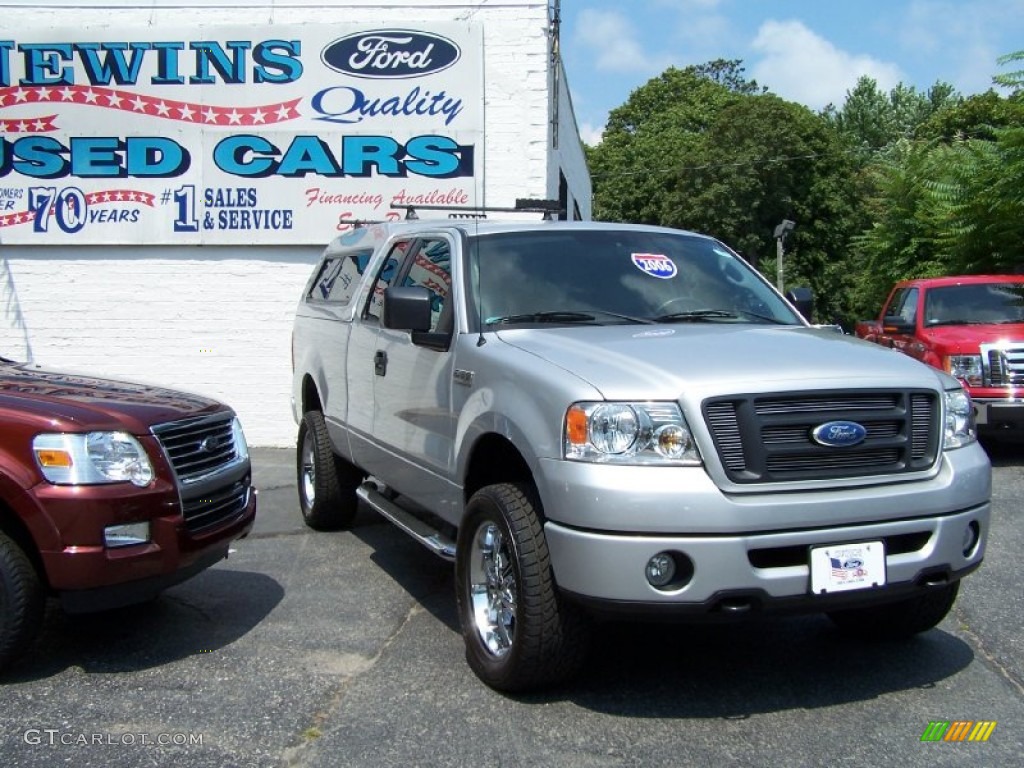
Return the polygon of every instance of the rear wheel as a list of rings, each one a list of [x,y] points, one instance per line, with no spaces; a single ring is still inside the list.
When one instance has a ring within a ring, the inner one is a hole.
[[[501,691],[519,691],[554,683],[573,675],[584,661],[588,639],[587,619],[580,610],[561,599],[553,578],[546,541],[536,508],[526,488],[511,484],[497,484],[480,489],[470,500],[458,542],[456,562],[456,587],[460,619],[468,664],[484,683]]]
[[[42,621],[45,604],[45,592],[29,559],[18,545],[4,533],[0,532],[0,669],[23,653],[36,637]]]
[[[829,612],[828,616],[839,628],[851,630],[859,636],[873,640],[895,640],[904,639],[935,627],[948,615],[958,595],[959,581],[950,584],[925,592],[919,596],[883,605]]]
[[[355,492],[364,476],[357,468],[334,453],[323,415],[320,411],[307,411],[300,424],[297,445],[297,482],[300,505],[304,520],[309,527],[319,530],[336,530],[350,525],[357,511],[358,500]]]

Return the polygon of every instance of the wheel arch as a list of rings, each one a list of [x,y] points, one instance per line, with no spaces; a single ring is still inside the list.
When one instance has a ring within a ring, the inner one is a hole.
[[[313,410],[322,411],[322,404],[317,385],[312,376],[307,373],[302,380],[301,389],[300,416],[308,411]]]
[[[468,504],[469,499],[480,489],[486,486],[505,482],[523,484],[530,488],[539,512],[543,516],[543,510],[531,468],[517,447],[503,435],[491,433],[481,436],[474,445],[467,466],[463,488],[463,505]]]
[[[49,590],[49,582],[43,562],[35,539],[23,521],[11,506],[5,499],[0,498],[0,531],[13,541],[22,551],[31,563],[41,583]]]

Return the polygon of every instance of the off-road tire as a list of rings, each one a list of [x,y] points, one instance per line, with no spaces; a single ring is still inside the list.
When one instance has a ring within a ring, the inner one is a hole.
[[[935,627],[946,617],[955,602],[959,588],[959,580],[950,584],[932,589],[917,596],[896,602],[870,607],[851,609],[830,612],[828,616],[836,625],[865,639],[879,641],[902,640]]]
[[[9,663],[24,653],[34,640],[42,623],[45,605],[45,591],[32,564],[19,546],[5,534],[0,531],[0,670],[4,669]]]
[[[357,468],[334,453],[323,414],[319,411],[307,411],[300,422],[296,451],[297,483],[300,507],[305,523],[311,528],[318,530],[337,530],[350,526],[359,506],[356,491],[365,476]]]
[[[469,501],[457,543],[456,582],[458,610],[469,666],[484,683],[499,691],[516,692],[543,687],[568,679],[581,668],[589,643],[589,623],[584,613],[559,595],[550,564],[549,554],[532,489],[521,485],[504,483],[481,488]],[[491,622],[485,617],[499,615],[486,607],[507,607],[501,599],[491,596],[498,593],[512,595],[512,620]],[[488,554],[500,548],[504,554],[500,559],[505,573],[487,579]],[[485,637],[492,634],[492,643],[500,648],[489,647]],[[488,633],[488,623],[497,628],[497,633]]]

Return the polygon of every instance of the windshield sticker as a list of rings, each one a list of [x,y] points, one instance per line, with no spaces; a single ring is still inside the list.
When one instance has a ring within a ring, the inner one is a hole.
[[[636,267],[647,274],[660,279],[669,279],[676,276],[678,272],[676,265],[670,258],[663,254],[641,253],[632,253],[631,260]]]

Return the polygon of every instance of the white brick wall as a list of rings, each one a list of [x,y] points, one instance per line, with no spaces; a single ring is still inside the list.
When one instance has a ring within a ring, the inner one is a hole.
[[[289,248],[231,247],[58,247],[0,246],[0,354],[62,369],[124,378],[197,392],[223,399],[238,411],[252,445],[292,445],[296,429],[290,411],[290,335],[294,306],[322,245]],[[485,143],[483,154],[486,205],[506,206],[519,197],[558,197],[558,165],[549,162],[549,57],[546,0],[506,0],[494,5],[447,0],[393,3],[327,0],[315,5],[305,1],[190,3],[151,0],[145,3],[81,2],[73,20],[81,24],[120,20],[124,23],[179,26],[194,21],[237,23],[249,20],[287,24],[366,21],[381,26],[454,19],[484,25]],[[9,29],[67,27],[69,8],[26,2],[4,5],[5,24]],[[572,181],[586,176],[585,167],[566,174]],[[582,154],[570,152],[568,161],[582,164]],[[335,233],[325,233],[323,245]]]
[[[291,387],[290,338],[294,308],[320,249],[207,248],[203,249],[147,248],[127,258],[114,258],[115,248],[21,248],[14,258],[4,249],[6,268],[0,266],[4,319],[0,326],[0,354],[22,360],[31,353],[34,362],[48,367],[121,378],[196,392],[226,401],[239,413],[251,444],[290,446],[296,429],[289,408]],[[28,339],[15,322],[18,311],[23,319]]]

